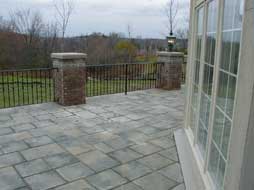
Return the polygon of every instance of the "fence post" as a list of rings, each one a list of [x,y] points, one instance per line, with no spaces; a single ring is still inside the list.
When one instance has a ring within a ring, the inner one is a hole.
[[[60,104],[64,106],[67,106],[83,104],[86,102],[85,92],[86,70],[85,72],[86,59],[87,55],[86,54],[78,53],[52,53],[51,57],[53,61],[53,67],[57,69],[54,72],[55,87],[55,91],[56,101]]]
[[[125,67],[125,95],[127,95],[128,91],[128,64],[126,64]]]
[[[158,62],[161,63],[159,67],[159,76],[157,88],[159,88],[167,90],[177,90],[181,88],[182,74],[182,66],[184,58],[184,54],[179,52],[158,52],[157,54],[158,58]]]

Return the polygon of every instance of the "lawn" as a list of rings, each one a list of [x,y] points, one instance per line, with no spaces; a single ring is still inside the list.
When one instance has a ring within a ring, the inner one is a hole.
[[[43,78],[23,76],[0,76],[0,108],[14,107],[17,106],[35,104],[46,102],[50,102],[54,101],[54,85],[53,80],[47,77]],[[100,80],[90,79],[86,81],[85,91],[87,97],[103,95],[107,94],[124,93],[126,86],[126,82],[124,79],[106,80]],[[146,80],[139,79],[135,80],[127,80],[127,91],[133,91],[154,88],[156,84],[156,80]]]

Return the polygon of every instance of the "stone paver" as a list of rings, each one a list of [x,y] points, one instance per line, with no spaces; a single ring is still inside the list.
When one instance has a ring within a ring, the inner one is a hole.
[[[80,178],[84,178],[93,174],[94,174],[94,171],[93,171],[89,168],[83,164],[81,163],[76,163],[76,164],[65,166],[61,168],[57,169],[57,171],[65,180],[69,181],[73,181]]]
[[[97,149],[105,153],[109,153],[114,151],[114,149],[108,145],[107,145],[104,143],[99,143],[94,145],[96,149]]]
[[[35,128],[32,124],[28,123],[27,124],[23,124],[12,127],[13,130],[17,132],[27,131],[31,129],[34,129]]]
[[[28,145],[23,142],[24,141],[20,141],[18,142],[11,142],[7,144],[2,145],[2,151],[5,153],[10,153],[18,151],[24,150],[28,148]]]
[[[25,140],[26,143],[30,145],[28,146],[35,147],[45,145],[53,143],[53,140],[46,136],[42,136],[42,137],[33,138]]]
[[[145,165],[154,170],[158,170],[169,165],[173,163],[174,162],[164,157],[159,155],[160,154],[154,154],[149,156],[148,156],[138,160],[141,164]]]
[[[107,171],[102,172],[98,174],[87,178],[88,182],[97,188],[97,189],[102,190],[108,190],[123,184],[127,182],[126,179],[122,178],[120,175],[115,172],[111,170],[107,170]]]
[[[120,186],[120,187],[113,189],[116,190],[143,190],[141,188],[133,183],[128,183],[128,184]]]
[[[39,160],[35,160],[23,163],[20,164],[15,166],[18,171],[22,177],[25,177],[40,173],[51,169],[46,163],[46,162],[41,159],[37,159]]]
[[[180,163],[176,163],[160,170],[159,173],[160,173],[165,176],[169,178],[174,180],[179,183],[183,183],[183,178],[180,165],[178,164]]]
[[[79,155],[78,158],[85,164],[89,167],[98,172],[99,171],[100,171],[111,168],[119,164],[120,163],[116,161],[111,158],[105,154],[101,153],[103,152],[96,151],[92,151],[84,154]]]
[[[159,153],[159,154],[172,160],[176,162],[178,162],[179,161],[178,156],[178,154],[176,148],[170,148],[172,149],[167,149],[160,152]]]
[[[47,145],[34,148],[26,150],[21,152],[24,157],[28,160],[38,159],[39,158],[60,153],[64,152],[64,151],[59,145],[55,144],[49,144],[51,145]]]
[[[70,183],[67,184],[59,187],[54,190],[97,190],[90,185],[84,180],[80,180]]]
[[[63,107],[54,103],[41,104],[0,110],[0,189],[9,190],[106,190],[185,190],[184,182],[173,135],[173,130],[182,125],[184,105],[182,91],[166,91],[153,89],[144,91],[132,92],[126,96],[122,94],[110,95],[88,98],[86,105]]]
[[[1,156],[0,157],[0,168],[1,168],[14,165],[20,163],[24,161],[24,160],[20,154],[18,153],[12,153],[8,154],[5,154]]]
[[[68,165],[79,162],[79,160],[75,157],[72,155],[68,153],[62,153],[58,154],[50,156],[45,157],[44,159],[51,168],[58,168],[63,166]]]
[[[125,148],[135,143],[131,142],[133,141],[126,140],[122,138],[116,138],[118,139],[114,139],[104,142],[111,147],[116,150],[120,149]]]
[[[172,189],[173,190],[185,190],[186,189],[184,184],[181,184]]]
[[[127,149],[123,149],[110,153],[110,156],[114,158],[122,163],[125,163],[139,158],[143,156],[142,155],[130,149],[126,148]]]
[[[128,163],[115,168],[113,169],[122,176],[129,179],[129,180],[133,180],[140,177],[152,172],[152,170],[145,166],[139,163],[139,162],[134,161],[129,163]]]
[[[168,189],[172,188],[177,185],[177,183],[165,177],[158,173],[155,173],[148,175],[144,177],[138,179],[133,182],[144,189],[149,190],[170,190]]]
[[[54,172],[50,171],[52,172],[41,173],[43,174],[34,175],[30,177],[25,178],[26,183],[34,190],[44,190],[58,186],[63,184],[66,182],[55,172]]]
[[[12,167],[10,167],[6,168],[0,169],[0,189],[5,190],[13,190],[17,188],[25,186],[25,184],[21,178],[17,173]]]
[[[8,127],[3,127],[5,128],[1,128],[0,132],[0,136],[5,135],[12,133],[13,133],[13,130],[12,129]]]
[[[161,148],[157,146],[150,143],[143,143],[143,144],[132,146],[131,149],[135,150],[135,151],[140,153],[144,155],[154,154],[153,153],[163,150]]]

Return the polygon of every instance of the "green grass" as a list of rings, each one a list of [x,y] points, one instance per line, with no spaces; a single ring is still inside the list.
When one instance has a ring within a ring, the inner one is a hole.
[[[6,76],[2,77],[1,75],[0,80],[0,108],[9,107],[13,107],[17,106],[33,104],[38,103],[49,102],[54,100],[53,85],[53,83],[51,79],[46,78],[39,78],[15,76],[16,77],[10,76]]]
[[[23,77],[3,76],[5,77],[0,76],[0,108],[4,108],[11,107],[34,104],[54,101],[54,87],[53,80],[51,79],[28,77]],[[87,97],[119,93],[125,93],[125,80],[118,79],[116,80],[90,80],[86,81],[85,91]],[[128,80],[127,87],[128,91],[133,91],[154,88],[156,84],[156,80]]]
[[[119,80],[91,80],[87,81],[86,86],[86,96],[88,97],[102,95],[120,93],[124,93],[125,91],[125,87],[126,81],[124,80]],[[133,91],[142,90],[146,89],[155,88],[156,84],[156,80],[128,80],[127,83],[127,90],[128,92]]]

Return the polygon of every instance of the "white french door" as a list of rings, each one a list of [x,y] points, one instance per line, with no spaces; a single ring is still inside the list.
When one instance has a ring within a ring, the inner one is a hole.
[[[194,38],[194,56],[192,59],[192,67],[191,96],[189,104],[189,126],[193,133],[195,146],[198,147],[198,154],[201,155],[201,159],[204,169],[204,173],[208,174],[217,190],[223,189],[228,157],[228,150],[234,112],[234,108],[239,60],[243,13],[243,4],[244,0],[209,0],[196,8],[195,17],[196,15]]]

